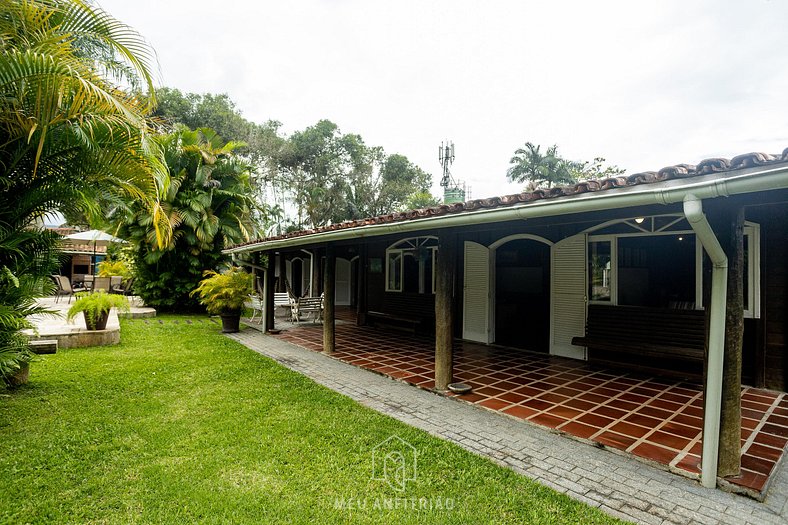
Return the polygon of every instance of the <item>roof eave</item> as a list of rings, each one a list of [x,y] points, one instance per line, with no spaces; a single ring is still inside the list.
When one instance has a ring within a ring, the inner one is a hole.
[[[507,206],[385,223],[364,225],[350,228],[319,232],[281,239],[267,240],[225,249],[223,253],[236,254],[285,248],[392,234],[493,222],[552,216],[656,204],[670,204],[680,202],[690,193],[702,199],[778,189],[788,188],[788,162],[682,179],[677,179],[645,185],[638,185],[600,192],[593,192],[559,197]]]

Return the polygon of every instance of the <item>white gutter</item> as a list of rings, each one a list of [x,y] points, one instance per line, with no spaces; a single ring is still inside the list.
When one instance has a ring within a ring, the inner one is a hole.
[[[595,211],[660,204],[664,205],[682,202],[686,195],[692,194],[701,199],[777,189],[788,188],[788,164],[783,164],[767,169],[737,170],[727,177],[716,174],[691,178],[693,182],[687,184],[687,179],[675,179],[668,182],[626,187],[610,192],[592,192],[571,196],[548,199],[518,205],[387,223],[333,230],[282,239],[267,241],[226,249],[223,253],[239,253],[299,246],[397,233],[412,232],[427,229],[453,227]]]
[[[717,483],[717,469],[718,463],[724,352],[728,260],[702,209],[702,201],[692,194],[687,194],[683,201],[684,213],[693,230],[713,264],[709,316],[710,317],[704,417],[701,480],[704,487],[715,488]]]

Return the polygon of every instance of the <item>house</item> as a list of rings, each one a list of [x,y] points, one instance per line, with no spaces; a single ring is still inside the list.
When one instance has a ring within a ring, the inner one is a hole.
[[[452,338],[511,347],[655,373],[698,378],[707,375],[704,424],[704,435],[718,435],[723,372],[736,365],[736,359],[723,360],[725,337],[741,338],[741,381],[754,386],[783,390],[788,386],[786,261],[788,252],[788,148],[781,154],[749,153],[729,159],[707,159],[695,166],[681,164],[660,170],[554,188],[380,216],[262,239],[229,248],[226,252],[257,267],[265,254],[269,265],[264,273],[267,328],[273,328],[273,292],[286,278],[297,294],[325,295],[324,352],[334,351],[334,304],[352,305],[358,311],[358,322],[396,325],[435,335],[436,387],[445,388],[452,378]],[[712,438],[703,443],[703,483],[709,487],[715,484],[717,444]]]

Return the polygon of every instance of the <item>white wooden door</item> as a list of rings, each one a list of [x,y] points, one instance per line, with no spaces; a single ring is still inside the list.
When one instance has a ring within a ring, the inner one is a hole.
[[[490,294],[491,284],[490,251],[487,247],[467,240],[464,244],[464,276],[463,281],[464,285],[463,304],[463,339],[485,343],[490,343],[492,335],[490,317]]]
[[[335,304],[347,306],[351,304],[351,263],[349,260],[342,258],[336,258],[335,275]]]
[[[556,243],[552,248],[552,268],[551,275],[552,285],[550,354],[586,360],[586,349],[571,344],[572,337],[585,335],[587,294],[587,268],[586,259],[587,255],[586,234],[579,234]]]

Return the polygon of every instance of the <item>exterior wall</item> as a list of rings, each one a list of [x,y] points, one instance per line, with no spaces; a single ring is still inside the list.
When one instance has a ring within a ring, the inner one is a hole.
[[[788,212],[782,196],[772,194],[768,196],[757,195],[735,199],[746,206],[746,219],[761,225],[761,318],[745,320],[743,378],[745,383],[768,388],[784,390],[788,387],[788,355],[785,344],[785,336],[788,325],[786,302],[788,295]],[[434,326],[434,294],[428,293],[385,292],[386,247],[407,237],[445,234],[445,231],[432,230],[342,243],[349,256],[361,252],[361,244],[365,245],[365,254],[359,262],[361,290],[365,292],[359,310],[377,312],[411,319],[420,319],[422,331],[429,332]],[[541,237],[555,243],[608,220],[627,217],[681,212],[680,206],[662,206],[635,210],[617,210],[609,212],[598,212],[575,216],[553,217],[503,223],[474,225],[454,231],[460,252],[464,241],[472,241],[488,247],[496,241],[510,235],[526,233]],[[454,329],[456,338],[462,335],[463,273],[463,259],[460,255],[456,260],[455,307]]]
[[[760,364],[756,363],[755,375],[762,378],[762,385],[767,388],[785,390],[788,386],[788,352],[786,348],[786,329],[788,325],[788,309],[785,304],[788,299],[788,277],[787,273],[788,257],[788,210],[784,203],[750,208],[747,211],[747,219],[761,224],[761,316],[757,332],[752,336],[756,341]]]
[[[384,313],[392,315],[422,320],[421,329],[426,332],[434,332],[435,303],[433,294],[427,293],[385,292],[385,278],[386,250],[392,243],[412,235],[403,235],[382,241],[376,241],[369,243],[367,251],[366,285],[367,293],[367,311]]]

